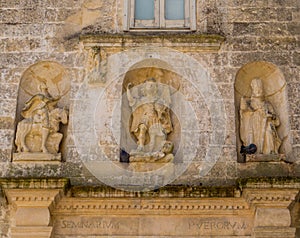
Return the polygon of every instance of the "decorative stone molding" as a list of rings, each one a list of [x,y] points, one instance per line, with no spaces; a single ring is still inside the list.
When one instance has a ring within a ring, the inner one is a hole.
[[[28,179],[24,178],[0,178],[0,186],[4,189],[65,189],[70,186],[69,185],[69,181],[68,179],[60,178],[49,178],[45,179],[41,178],[32,178]]]
[[[164,236],[168,237],[176,234],[179,237],[206,235],[223,235],[232,236],[236,234],[242,236],[247,235],[251,235],[253,224],[253,213],[243,198],[188,198],[184,199],[180,198],[94,198],[84,198],[64,197],[53,212],[54,222],[54,234],[59,237],[80,235],[84,236],[124,236],[135,237],[135,235],[143,236]]]
[[[271,238],[276,237],[289,238],[295,237],[296,228],[291,227],[291,213],[290,211],[296,199],[296,197],[299,193],[299,181],[282,178],[277,179],[258,179],[255,181],[248,180],[243,181],[242,195],[255,212],[253,234],[254,237],[262,237]]]
[[[13,208],[12,213],[13,219],[11,233],[11,238],[28,237],[51,237],[52,233],[51,216],[51,212],[61,198],[64,190],[69,180],[59,179],[22,179],[18,180],[2,179],[0,181],[8,202]]]
[[[184,52],[215,52],[219,50],[225,38],[219,35],[212,35],[190,34],[154,34],[152,35],[148,33],[146,34],[139,34],[129,34],[115,35],[111,34],[95,35],[85,35],[81,36],[81,41],[86,48],[92,47],[96,47],[105,48],[107,52],[112,51],[116,52],[132,48],[150,46],[154,47],[156,46],[163,47],[167,47]]]
[[[168,214],[175,214],[179,212],[193,214],[201,214],[213,212],[224,214],[231,214],[233,211],[238,212],[246,210],[250,210],[248,204],[242,199],[225,198],[221,200],[209,199],[209,198],[200,200],[198,199],[188,199],[184,201],[181,199],[176,198],[144,199],[139,198],[123,199],[111,199],[86,199],[74,200],[74,198],[63,198],[55,210],[54,214],[79,214],[89,213],[98,214],[110,212],[121,214],[151,214],[156,213],[164,214],[168,211]]]
[[[65,179],[1,179],[0,184],[12,209],[11,237],[37,237],[118,236],[136,237],[136,235],[143,236],[166,236],[195,237],[199,236],[208,237],[214,236],[265,238],[281,237],[286,238],[294,238],[296,228],[292,227],[291,209],[296,201],[300,184],[298,180],[291,180],[283,179],[256,179],[240,180],[237,187],[225,187],[221,188],[194,186],[166,186],[155,191],[145,192],[135,192],[123,191],[103,186],[96,187],[67,187],[70,183]],[[68,193],[63,193],[68,188]]]
[[[90,187],[82,186],[75,186],[71,187],[69,192],[72,197],[89,198],[145,198],[166,198],[164,197],[173,198],[209,198],[214,197],[214,198],[236,197],[240,197],[240,190],[234,186],[222,187],[213,187],[191,186],[185,186],[168,185],[156,190],[145,192],[131,192],[123,190],[117,190],[113,188],[105,186]]]

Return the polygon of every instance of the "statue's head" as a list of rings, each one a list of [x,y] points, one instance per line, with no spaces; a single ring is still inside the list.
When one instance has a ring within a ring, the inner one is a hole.
[[[263,88],[263,84],[261,79],[259,78],[254,78],[251,82],[252,96],[255,97],[262,97],[264,93]]]
[[[158,90],[157,85],[156,79],[154,78],[150,78],[146,79],[144,83],[144,87],[143,91],[144,95],[149,96],[151,95],[152,96],[156,95]]]
[[[167,154],[172,153],[174,148],[174,144],[170,141],[165,141],[163,146],[162,148],[162,152],[166,153]]]

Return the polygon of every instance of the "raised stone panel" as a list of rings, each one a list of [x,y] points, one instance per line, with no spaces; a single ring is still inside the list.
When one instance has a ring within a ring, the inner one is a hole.
[[[16,226],[48,226],[50,222],[50,215],[49,210],[47,207],[43,208],[22,207],[21,207],[19,207],[15,215],[16,219]],[[33,213],[34,215],[34,216],[32,215]],[[38,219],[35,218],[38,217]]]
[[[275,227],[280,226],[284,226],[289,227],[291,224],[291,218],[289,209],[285,208],[257,208],[255,216],[255,224],[253,224],[257,227],[268,227],[272,226]]]
[[[171,217],[161,215],[157,216],[137,217],[124,216],[120,215],[118,217],[110,216],[88,217],[83,217],[77,216],[76,218],[66,217],[58,218],[54,226],[54,234],[58,236],[91,236],[134,236],[138,234],[141,236],[159,236],[170,237],[175,235],[183,237],[198,236],[250,236],[252,232],[252,222],[250,218],[227,217],[213,217],[201,218],[189,216],[175,215]]]

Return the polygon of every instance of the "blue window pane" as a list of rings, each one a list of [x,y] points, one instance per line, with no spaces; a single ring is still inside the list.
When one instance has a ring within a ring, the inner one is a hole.
[[[135,0],[135,19],[140,20],[154,20],[154,0]]]
[[[165,0],[165,5],[166,3],[165,10],[165,19],[168,20],[183,20],[184,18],[184,0]]]

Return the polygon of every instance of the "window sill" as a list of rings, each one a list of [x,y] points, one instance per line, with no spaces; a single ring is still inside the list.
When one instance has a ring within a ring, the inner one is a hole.
[[[179,32],[175,30],[171,32],[161,31],[139,31],[127,32],[124,34],[122,34],[81,35],[80,40],[86,48],[97,46],[107,48],[120,48],[123,50],[140,47],[167,47],[184,52],[215,52],[219,50],[222,44],[225,40],[224,36],[216,35],[210,35],[194,33],[189,31],[187,32]]]

